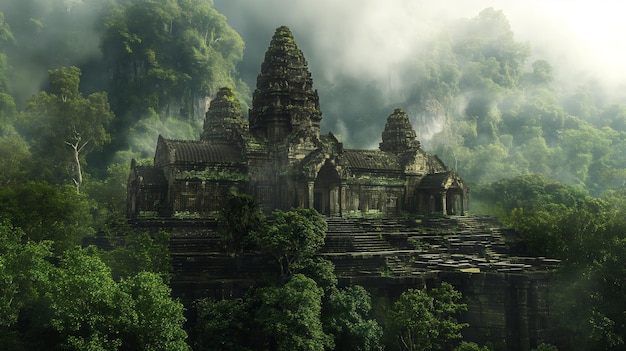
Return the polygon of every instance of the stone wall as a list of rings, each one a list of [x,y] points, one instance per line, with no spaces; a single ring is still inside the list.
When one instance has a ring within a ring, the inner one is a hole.
[[[547,298],[551,273],[496,273],[492,272],[476,273],[452,272],[426,272],[410,277],[379,277],[365,276],[340,279],[340,284],[345,286],[355,284],[364,286],[371,293],[375,318],[383,319],[384,313],[403,292],[410,288],[416,289],[437,287],[442,281],[450,283],[464,296],[462,302],[467,304],[469,310],[458,316],[458,321],[470,324],[462,332],[464,340],[476,342],[481,345],[490,345],[494,351],[527,351],[548,340],[548,327],[547,320],[549,312]]]
[[[450,283],[463,294],[463,302],[468,305],[468,311],[459,315],[459,320],[471,325],[463,330],[464,340],[491,345],[494,350],[513,351],[527,351],[548,339],[548,319],[550,311],[547,298],[552,271],[558,262],[543,258],[523,257],[523,248],[515,241],[515,233],[498,227],[495,219],[475,217],[445,217],[423,218],[419,223],[398,219],[349,219],[328,217],[329,226],[325,246],[320,254],[334,263],[340,286],[357,284],[366,288],[372,296],[375,318],[382,318],[386,309],[408,288],[434,288],[444,281]],[[240,297],[264,275],[279,269],[267,256],[251,253],[235,256],[220,252],[216,221],[210,220],[138,220],[134,225],[155,232],[161,228],[171,233],[170,250],[175,275],[171,283],[174,294],[190,309],[193,301],[201,297],[228,298]]]

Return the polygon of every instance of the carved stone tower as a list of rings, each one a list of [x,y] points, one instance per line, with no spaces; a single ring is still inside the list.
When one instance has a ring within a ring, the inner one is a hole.
[[[205,117],[203,131],[200,137],[201,140],[205,141],[229,143],[235,143],[241,146],[243,141],[242,137],[248,132],[248,123],[243,117],[239,101],[235,97],[233,91],[229,88],[221,88],[218,92],[216,97],[211,103]]]
[[[393,113],[388,118],[382,136],[382,142],[378,145],[381,151],[397,154],[412,150],[418,149],[420,146],[420,142],[416,139],[416,134],[412,127],[407,114],[401,109],[395,109]]]
[[[298,48],[290,30],[285,25],[277,29],[266,52],[264,61],[257,79],[257,87],[253,94],[252,108],[249,113],[250,129],[253,136],[273,142],[288,140],[297,135],[305,134],[310,138],[319,140],[319,133],[321,117],[318,92],[312,89],[312,79],[302,52]]]

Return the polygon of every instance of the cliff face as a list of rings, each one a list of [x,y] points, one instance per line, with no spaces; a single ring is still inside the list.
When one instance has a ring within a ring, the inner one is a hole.
[[[348,283],[362,285],[370,292],[375,315],[382,315],[404,291],[410,288],[436,287],[443,281],[450,283],[463,295],[462,302],[467,304],[468,310],[458,317],[459,322],[468,323],[468,327],[462,330],[463,340],[476,342],[481,345],[489,344],[493,350],[512,351],[527,351],[542,343],[550,340],[548,319],[549,315],[548,297],[551,272],[500,273],[494,272],[469,273],[450,271],[440,271],[418,274],[412,277],[363,277],[350,279]]]
[[[459,316],[459,320],[470,324],[463,331],[464,340],[493,345],[494,350],[526,351],[549,339],[549,312],[548,297],[550,279],[558,261],[542,258],[523,256],[524,250],[513,231],[498,226],[494,217],[447,217],[423,218],[418,223],[395,219],[350,219],[329,217],[327,221],[329,225],[324,246],[319,255],[333,262],[340,286],[360,285],[366,288],[372,296],[375,315],[380,315],[408,288],[436,287],[443,281],[450,283],[463,294],[463,302],[468,305],[468,311]],[[171,283],[174,294],[189,307],[198,298],[210,296],[217,299],[239,297],[258,282],[258,278],[276,269],[267,257],[252,253],[244,254],[234,257],[219,250],[217,222],[209,220],[186,220],[139,221],[134,225],[152,230],[164,229],[171,233],[170,251],[174,267],[174,277]]]

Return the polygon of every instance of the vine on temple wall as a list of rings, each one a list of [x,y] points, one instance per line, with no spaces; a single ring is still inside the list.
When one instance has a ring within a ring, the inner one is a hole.
[[[222,169],[215,167],[208,167],[203,170],[196,170],[180,171],[178,179],[191,179],[205,181],[248,181],[248,175],[243,173]]]

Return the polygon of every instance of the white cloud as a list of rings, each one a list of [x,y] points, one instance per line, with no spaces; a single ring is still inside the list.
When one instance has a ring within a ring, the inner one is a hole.
[[[548,59],[561,75],[586,73],[614,85],[626,82],[626,70],[624,66],[626,43],[626,22],[622,20],[622,5],[619,1],[547,0],[445,0],[441,1],[415,0],[392,0],[388,1],[372,0],[215,0],[216,8],[229,8],[229,22],[237,29],[263,23],[270,29],[285,24],[290,26],[300,46],[306,49],[305,55],[317,73],[329,79],[340,72],[382,80],[388,79],[390,67],[406,61],[424,41],[450,20],[475,17],[484,9],[488,7],[503,11],[511,24],[517,40],[530,42],[536,57]],[[271,32],[266,34],[268,43]],[[255,16],[252,22],[248,16]],[[263,57],[256,57],[258,63]]]

